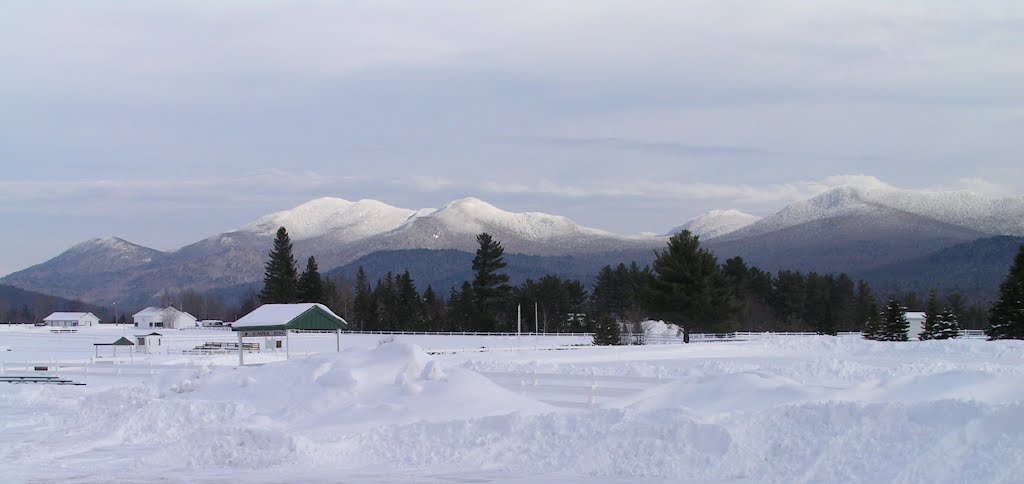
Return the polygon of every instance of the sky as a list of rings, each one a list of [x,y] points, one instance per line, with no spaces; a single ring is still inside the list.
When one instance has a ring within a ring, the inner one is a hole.
[[[0,2],[0,228],[0,275],[39,263],[88,238],[114,236],[161,250],[173,249],[318,197],[370,198],[406,208],[436,207],[472,195],[511,211],[542,211],[566,216],[582,224],[621,233],[664,232],[707,210],[733,208],[761,216],[845,183],[881,183],[918,190],[969,190],[993,197],[1021,196],[1024,183],[1024,2],[796,0],[460,2],[312,1]]]

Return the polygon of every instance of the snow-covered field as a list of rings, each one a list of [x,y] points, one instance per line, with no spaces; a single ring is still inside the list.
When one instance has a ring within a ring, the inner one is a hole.
[[[235,368],[236,356],[135,355],[125,368],[150,364],[171,369],[114,375],[91,369],[86,386],[0,384],[0,482],[799,482],[1020,482],[1024,465],[1024,342],[948,341],[897,343],[868,342],[855,337],[765,336],[746,341],[638,347],[535,349],[580,343],[580,338],[399,336],[384,345],[380,335],[345,335],[342,353],[334,353],[334,336],[304,335],[293,338],[293,354],[303,355],[282,362],[283,354],[251,355],[266,364]],[[117,328],[87,329],[73,335],[48,333],[45,328],[0,328],[0,358],[8,375],[17,373],[18,362],[85,359],[93,355],[92,342],[107,342],[134,331]],[[232,339],[227,331],[177,331],[167,338]],[[424,350],[477,349],[431,355]]]

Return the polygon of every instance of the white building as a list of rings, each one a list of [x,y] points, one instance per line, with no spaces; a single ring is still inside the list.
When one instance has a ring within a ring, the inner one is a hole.
[[[179,329],[197,327],[197,318],[186,312],[180,311],[172,307],[163,308],[147,307],[147,308],[133,315],[134,326],[141,328],[158,328]]]
[[[93,326],[98,325],[100,321],[98,317],[89,312],[54,312],[43,320],[47,325],[59,327],[72,327]]]
[[[136,335],[137,345],[140,351],[150,354],[166,353],[162,344],[162,334],[154,332],[146,335]]]
[[[920,339],[919,335],[924,330],[924,322],[926,318],[926,312],[906,312],[906,317],[909,324],[908,335],[908,340],[915,341]]]

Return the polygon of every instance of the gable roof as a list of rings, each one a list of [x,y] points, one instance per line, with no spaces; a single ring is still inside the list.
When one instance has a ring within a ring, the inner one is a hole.
[[[291,323],[308,312],[313,311],[321,313],[333,323],[319,329],[334,329],[347,327],[348,323],[325,306],[318,303],[298,303],[294,304],[264,304],[238,320],[232,324],[232,329],[236,331],[241,329],[273,327],[283,329]]]
[[[94,343],[94,346],[135,346],[135,343],[125,337],[122,337],[112,343]]]
[[[189,313],[178,310],[172,306],[165,307],[167,308],[148,307],[134,314],[133,318],[144,316],[172,316],[175,318],[184,315],[193,319],[198,319]]]
[[[59,321],[76,320],[80,320],[86,316],[90,315],[94,318],[99,319],[90,312],[55,312],[50,315],[46,317],[43,321]]]
[[[137,317],[147,315],[160,313],[164,309],[150,306],[134,314],[133,317]]]

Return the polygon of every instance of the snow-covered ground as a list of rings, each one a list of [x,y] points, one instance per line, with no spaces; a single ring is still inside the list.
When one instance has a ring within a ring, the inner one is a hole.
[[[380,335],[345,335],[342,353],[334,353],[334,336],[302,335],[293,339],[293,353],[321,352],[280,362],[281,355],[255,355],[267,364],[235,368],[232,356],[134,355],[136,367],[142,361],[174,369],[113,378],[92,375],[86,386],[0,384],[0,474],[2,482],[639,482],[1020,482],[1024,463],[1024,342],[948,341],[880,343],[852,337],[770,336],[731,342],[630,347],[573,347],[563,350],[529,348],[578,343],[579,338],[451,337],[399,336],[384,345]],[[20,361],[86,358],[93,354],[92,342],[111,342],[122,328],[88,329],[72,335],[51,334],[43,328],[0,328],[0,357],[10,374]],[[569,409],[552,403],[560,392],[591,394],[592,405]],[[168,336],[229,339],[230,333],[198,330]],[[424,349],[480,349],[428,354]],[[174,367],[183,362],[202,363],[202,367]],[[571,381],[585,383],[571,391]]]

